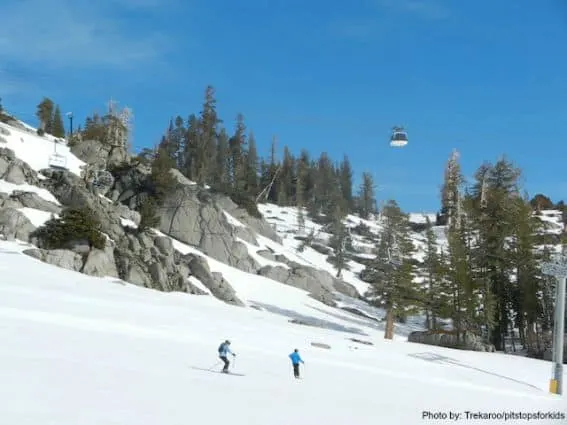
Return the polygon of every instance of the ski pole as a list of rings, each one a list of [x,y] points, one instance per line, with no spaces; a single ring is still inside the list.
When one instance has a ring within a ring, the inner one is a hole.
[[[208,370],[211,370],[221,363],[222,362],[218,361],[217,362],[208,368]]]

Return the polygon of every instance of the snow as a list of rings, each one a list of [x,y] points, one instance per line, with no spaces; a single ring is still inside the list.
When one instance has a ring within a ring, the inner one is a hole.
[[[4,123],[0,123],[0,134],[8,143],[2,146],[14,151],[16,157],[27,163],[30,167],[36,171],[43,169],[49,168],[49,158],[55,153],[62,156],[69,171],[80,176],[81,167],[86,164],[71,153],[69,148],[64,141],[56,143],[54,137],[49,135],[42,136],[15,128]],[[4,134],[3,131],[7,131],[9,135]]]
[[[123,227],[128,227],[136,229],[138,227],[134,221],[130,219],[128,219],[121,217],[120,220]]]
[[[115,278],[95,278],[46,264],[21,253],[32,245],[0,240],[0,376],[0,409],[3,423],[23,425],[176,424],[323,424],[327,425],[392,423],[411,424],[436,421],[423,417],[423,412],[532,412],[566,411],[565,399],[547,394],[551,363],[498,353],[479,353],[408,343],[407,333],[422,328],[423,316],[409,317],[406,324],[396,324],[394,340],[383,340],[383,310],[339,293],[335,309],[312,298],[308,292],[256,274],[247,273],[202,254],[198,249],[171,238],[174,248],[182,253],[194,253],[205,258],[212,272],[221,272],[246,307],[231,306],[214,297],[201,281],[190,275],[188,280],[209,295],[198,296],[175,292],[165,293],[132,285]],[[298,236],[314,232],[316,242],[327,244],[330,234],[305,216],[305,230],[299,232],[298,209],[262,203],[258,208],[282,238],[281,244],[256,234],[257,245],[239,239],[259,265],[289,267],[258,255],[263,250],[284,256],[290,261],[336,273],[327,256],[308,246],[300,252]],[[9,149],[36,171],[48,167],[48,158],[55,150],[65,156],[70,171],[78,175],[83,162],[72,155],[63,140],[56,144],[52,136],[39,137],[31,126],[29,133],[0,123]],[[225,376],[205,370],[215,365],[217,343],[229,337],[238,356],[232,367],[246,376]],[[357,277],[364,265],[349,260],[350,270],[343,271],[342,278],[364,295],[369,286]],[[0,180],[0,192],[29,191],[59,205],[49,191],[30,185],[16,185]],[[287,355],[298,347],[307,364],[302,368],[303,381],[293,380]],[[363,223],[374,234],[381,233],[380,217],[362,218],[349,214],[344,223],[351,229]],[[360,258],[372,258],[373,241],[352,233]],[[19,209],[36,227],[45,223],[52,214],[30,208]],[[541,211],[540,219],[551,224],[550,234],[562,226],[560,211]],[[413,232],[411,237],[419,251],[415,258],[423,259],[424,234]],[[443,226],[433,227],[441,248],[447,244]],[[225,211],[226,220],[235,227],[247,226]],[[424,213],[408,216],[413,223],[425,223]],[[122,226],[136,227],[135,222],[122,217]],[[327,343],[331,349],[318,348],[311,343]],[[540,420],[536,423],[563,423],[559,420]],[[521,422],[493,420],[489,422],[512,424]],[[375,345],[365,345],[352,340],[369,341]],[[432,222],[436,215],[427,214]]]
[[[246,226],[234,217],[225,211],[223,211],[224,214],[230,224],[237,227],[246,227]]]
[[[336,269],[327,260],[328,256],[320,253],[309,247],[305,247],[301,253],[298,249],[302,242],[294,237],[302,232],[299,232],[298,215],[297,207],[283,207],[268,203],[258,205],[259,210],[266,220],[274,226],[277,232],[282,239],[282,245],[262,236],[257,236],[258,242],[266,246],[276,254],[284,255],[290,260],[308,266],[327,271],[332,275],[336,275]],[[362,295],[369,289],[369,285],[358,278],[354,271],[344,270],[342,274],[342,279],[354,287]],[[325,243],[330,235],[322,231],[322,226],[313,222],[305,216],[305,234],[313,230],[316,238]],[[355,226],[362,222],[373,228],[379,227],[376,223],[365,220],[350,214],[347,218],[347,224]],[[355,271],[361,270],[357,263],[349,262]]]
[[[21,212],[26,216],[35,227],[41,227],[49,220],[53,217],[57,218],[60,217],[56,214],[54,214],[45,211],[27,207],[17,209]]]
[[[212,297],[160,292],[127,284],[116,284],[116,280],[95,278],[45,264],[20,253],[25,247],[15,242],[0,242],[0,338],[3,342],[0,352],[0,409],[3,423],[22,425],[95,425],[106,424],[137,425],[205,423],[211,425],[323,424],[328,425],[392,423],[408,424],[441,423],[422,419],[423,412],[520,412],[566,412],[565,399],[546,393],[551,363],[495,353],[476,353],[382,339],[381,332],[359,319],[356,325],[368,335],[291,324],[279,313],[229,306]],[[248,279],[252,274],[235,275],[225,266],[226,278],[264,304],[277,302],[282,308],[307,310],[306,300],[297,289]],[[224,338],[231,338],[233,351],[237,353],[233,368],[246,376],[228,376],[203,370],[214,366],[219,369],[215,349]],[[297,347],[306,363],[300,382],[293,379],[287,354]],[[312,307],[308,314],[321,320],[344,321]],[[348,340],[353,337],[374,342],[374,346],[360,345]],[[311,342],[330,344],[331,350],[311,346]],[[521,421],[490,420],[496,424],[525,423]],[[542,424],[560,424],[562,420],[537,420]]]
[[[8,182],[4,180],[0,179],[0,192],[11,194],[15,191],[32,192],[36,194],[43,199],[54,203],[60,205],[58,201],[48,190],[24,183],[25,184],[16,184]]]
[[[188,279],[191,284],[207,293],[208,295],[212,295],[211,291],[198,279],[193,276],[189,276]]]

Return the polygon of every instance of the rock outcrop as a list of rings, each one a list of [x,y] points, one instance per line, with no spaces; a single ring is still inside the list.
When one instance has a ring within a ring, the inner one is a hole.
[[[21,184],[28,183],[33,185],[40,186],[38,177],[34,170],[26,163],[17,158],[14,152],[9,149],[0,147],[0,179],[16,184]]]
[[[168,194],[163,204],[158,210],[158,214],[161,218],[159,230],[182,242],[198,249],[209,256],[246,272],[255,272],[259,267],[256,261],[249,255],[247,247],[238,238],[245,240],[249,243],[258,244],[248,229],[233,226],[229,223],[224,211],[208,192],[194,184],[185,182],[180,184]]]
[[[31,222],[22,212],[14,208],[4,208],[0,208],[0,233],[6,240],[13,240],[17,239],[25,241],[28,241],[31,233],[35,230],[35,226]]]
[[[11,150],[0,148],[0,177],[15,184],[27,183],[48,190],[61,205],[46,200],[34,193],[23,191],[0,195],[0,232],[7,238],[28,241],[35,227],[19,209],[27,207],[59,216],[63,207],[86,208],[93,212],[108,240],[105,248],[100,250],[92,248],[84,241],[75,241],[58,250],[49,251],[42,249],[26,250],[27,254],[48,263],[94,276],[111,276],[138,285],[163,291],[180,291],[196,294],[206,294],[203,290],[190,283],[189,276],[196,278],[217,298],[234,305],[244,305],[230,284],[228,277],[211,271],[205,258],[194,254],[183,255],[174,249],[171,239],[126,227],[139,225],[141,218],[138,211],[143,201],[152,191],[151,170],[148,165],[132,160],[123,149],[95,141],[86,141],[73,145],[71,151],[86,163],[102,165],[113,173],[112,186],[105,190],[105,197],[99,196],[95,187],[83,178],[65,170],[45,169],[40,172],[45,178],[40,179],[35,171],[17,158]],[[156,212],[160,219],[159,230],[219,261],[249,273],[258,274],[307,291],[315,298],[333,306],[336,291],[352,296],[357,296],[356,290],[327,272],[290,261],[285,257],[265,250],[260,254],[288,266],[262,266],[249,254],[249,249],[261,250],[257,240],[257,234],[281,244],[281,239],[269,223],[262,218],[253,216],[226,196],[203,188],[186,178],[177,170],[171,170],[176,183]]]
[[[96,140],[85,140],[78,143],[74,144],[70,149],[73,154],[88,164],[94,164],[101,165],[108,168],[121,164],[128,161],[130,157],[126,150],[120,146],[115,146]]]
[[[465,332],[461,334],[459,339],[457,339],[457,335],[455,331],[413,331],[408,336],[408,342],[420,343],[429,345],[433,345],[451,348],[457,348],[466,350],[486,352],[494,352],[495,350],[494,346],[484,343],[480,337],[470,332]]]

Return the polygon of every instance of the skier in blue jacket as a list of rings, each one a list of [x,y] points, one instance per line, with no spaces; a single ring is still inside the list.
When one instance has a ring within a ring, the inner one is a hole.
[[[302,359],[299,354],[298,349],[294,349],[293,353],[290,354],[289,357],[291,359],[293,367],[294,376],[295,378],[299,378],[300,377],[299,368],[299,364],[302,363],[304,364],[304,361]]]
[[[223,373],[228,373],[228,370],[230,363],[227,357],[229,353],[230,354],[234,357],[237,355],[231,351],[229,346],[231,344],[229,340],[224,341],[226,342],[221,343],[218,349],[219,356],[222,361],[224,362],[224,366],[222,370]]]

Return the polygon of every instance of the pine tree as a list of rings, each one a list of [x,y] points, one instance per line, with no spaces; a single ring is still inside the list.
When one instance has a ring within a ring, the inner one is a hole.
[[[442,208],[441,209],[441,216],[444,220],[444,222],[436,224],[443,224],[448,223],[450,226],[452,220],[458,219],[460,204],[461,191],[464,180],[458,160],[459,156],[458,152],[456,150],[452,152],[446,166],[444,176],[444,180],[441,191]]]
[[[222,128],[219,133],[217,141],[216,155],[215,176],[213,180],[216,184],[216,187],[223,191],[228,191],[229,187],[230,164],[229,163],[229,137],[224,128]]]
[[[157,212],[157,205],[155,201],[152,197],[146,197],[142,202],[140,208],[140,214],[141,218],[137,229],[140,233],[150,228],[155,228],[159,226],[161,220]]]
[[[396,202],[391,200],[383,208],[383,227],[376,253],[375,259],[366,267],[365,274],[370,279],[371,289],[368,295],[378,305],[386,309],[386,319],[385,338],[393,339],[394,323],[394,317],[403,317],[421,303],[420,288],[414,281],[412,276],[413,268],[411,257],[414,248],[409,235],[409,219],[400,209]]]
[[[437,329],[437,320],[446,309],[447,300],[443,289],[444,269],[440,254],[438,248],[437,239],[430,220],[428,216],[426,222],[427,226],[426,233],[426,242],[424,263],[425,269],[425,281],[427,285],[425,297],[426,301],[426,320],[428,329]]]
[[[53,122],[54,104],[52,100],[46,97],[44,97],[42,101],[38,104],[37,108],[36,115],[40,123],[38,131],[49,134],[52,134],[53,128]]]
[[[509,245],[506,243],[513,234],[513,211],[511,207],[518,196],[518,180],[520,176],[519,170],[514,167],[507,159],[501,158],[490,170],[487,176],[487,214],[486,225],[487,229],[485,233],[489,260],[487,277],[490,283],[490,288],[495,297],[495,324],[492,334],[492,342],[497,349],[504,350],[504,340],[509,328],[511,321],[510,317],[512,284],[510,277],[512,271],[511,266]]]
[[[353,183],[352,179],[353,177],[353,173],[351,165],[348,156],[344,155],[343,159],[340,165],[339,181],[341,194],[344,201],[349,212],[354,211],[354,202],[352,190]]]
[[[208,85],[205,92],[205,98],[199,122],[199,132],[200,134],[198,146],[196,153],[197,158],[194,165],[196,166],[196,181],[200,184],[204,184],[208,181],[212,181],[215,173],[214,169],[217,141],[217,128],[220,122],[216,110],[216,102],[214,88]]]
[[[297,178],[295,192],[295,203],[298,213],[297,219],[298,227],[298,231],[302,234],[305,230],[305,213],[304,209],[306,204],[309,169],[309,157],[307,151],[303,151],[296,163],[296,172]]]
[[[182,172],[188,178],[193,181],[197,181],[198,172],[199,168],[198,164],[199,158],[200,130],[199,131],[200,124],[199,120],[193,113],[188,117],[187,124],[187,128],[183,143],[183,148],[184,166]]]
[[[259,192],[258,177],[259,162],[254,134],[250,131],[248,139],[248,150],[246,154],[246,171],[245,169],[246,177],[246,184],[245,189],[247,193],[251,196],[255,198]]]
[[[283,158],[277,181],[277,201],[279,205],[291,205],[295,195],[294,191],[295,169],[295,160],[288,147],[284,145]]]
[[[246,168],[243,160],[245,156],[246,146],[246,134],[245,136],[246,128],[244,122],[244,116],[239,113],[236,119],[236,126],[234,134],[229,140],[229,153],[230,175],[230,179],[233,189],[238,192],[243,192],[246,184]]]
[[[175,162],[164,147],[158,148],[152,165],[150,177],[153,184],[153,191],[157,201],[161,205],[166,197],[174,188],[176,184],[175,178],[170,172],[172,168],[175,168]]]
[[[362,175],[362,182],[359,190],[358,201],[358,206],[357,210],[362,219],[368,219],[370,215],[376,213],[375,185],[372,175],[368,172],[364,172]]]
[[[337,269],[336,277],[340,278],[343,270],[349,270],[348,257],[347,252],[352,249],[352,240],[348,229],[343,221],[345,216],[339,206],[336,206],[332,219],[331,228],[331,237],[329,241],[329,247],[333,249],[333,254],[328,257],[328,261]]]
[[[544,291],[544,281],[539,274],[538,259],[535,251],[536,235],[541,229],[541,223],[533,214],[532,207],[527,198],[516,197],[512,206],[513,213],[513,235],[511,242],[512,259],[516,277],[516,281],[512,288],[512,304],[516,313],[516,317],[513,325],[519,329],[521,338],[529,353],[535,355],[543,355],[543,349],[536,336],[536,325],[543,322],[543,308],[541,296]]]
[[[62,138],[65,137],[65,131],[64,124],[61,113],[59,105],[58,104],[55,108],[52,119],[52,135],[56,137]]]

